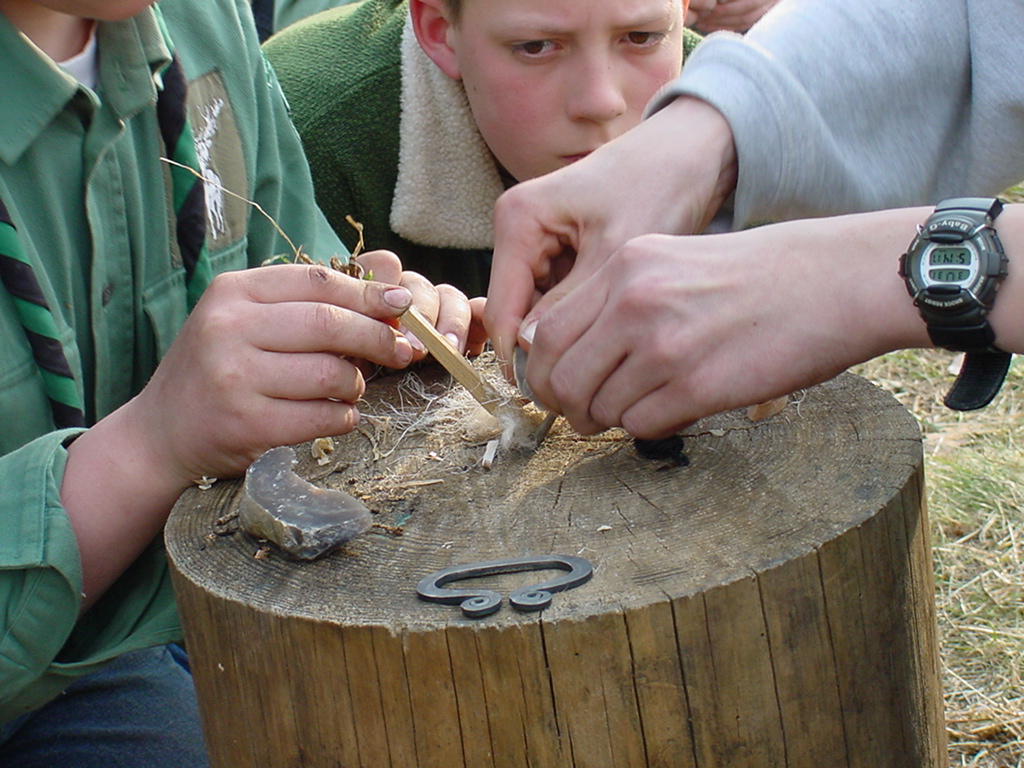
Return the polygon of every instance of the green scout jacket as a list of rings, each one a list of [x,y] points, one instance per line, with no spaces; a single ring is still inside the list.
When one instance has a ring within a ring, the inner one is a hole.
[[[0,14],[0,193],[56,316],[66,354],[82,391],[89,423],[109,413],[140,391],[186,318],[185,282],[173,230],[169,178],[154,109],[160,71],[170,58],[152,10],[147,9],[131,20],[98,25],[99,82],[94,94],[51,63]],[[75,539],[58,497],[66,454],[61,442],[72,433],[54,431],[41,379],[9,295],[0,288],[0,723],[42,704],[78,677],[123,652],[179,638],[179,627],[160,541],[79,621],[81,571]],[[277,84],[258,47],[247,0],[162,0],[159,5],[189,82],[188,111],[204,176],[258,204],[309,252],[324,258],[346,252],[314,205],[309,171]],[[289,250],[270,222],[248,204],[207,184],[208,243],[215,272],[254,265]]]

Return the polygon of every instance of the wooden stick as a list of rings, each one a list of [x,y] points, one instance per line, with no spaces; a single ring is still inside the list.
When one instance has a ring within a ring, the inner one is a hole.
[[[463,385],[480,404],[491,414],[497,416],[500,407],[506,400],[469,362],[419,311],[415,306],[411,306],[401,318],[409,330],[417,336],[432,355],[459,383]]]

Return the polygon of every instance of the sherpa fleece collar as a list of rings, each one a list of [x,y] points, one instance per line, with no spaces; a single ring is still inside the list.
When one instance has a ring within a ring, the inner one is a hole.
[[[449,78],[422,51],[413,32],[411,18],[407,18],[401,45],[401,103],[399,167],[390,220],[393,231],[411,241],[429,246],[466,249],[493,249],[493,206],[504,188],[495,160],[477,128],[462,84]]]

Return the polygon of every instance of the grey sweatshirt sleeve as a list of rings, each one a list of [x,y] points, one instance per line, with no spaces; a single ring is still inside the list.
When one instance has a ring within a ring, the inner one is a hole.
[[[681,93],[704,99],[722,112],[732,127],[739,165],[733,227],[774,219],[823,215],[934,202],[948,196],[994,194],[1024,179],[1024,80],[1019,73],[1024,45],[1024,1],[1010,0],[784,0],[744,37],[726,33],[711,35],[689,59],[680,78],[651,103],[654,111]]]

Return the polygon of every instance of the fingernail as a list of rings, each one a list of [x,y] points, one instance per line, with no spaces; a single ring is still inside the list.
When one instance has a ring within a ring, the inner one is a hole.
[[[394,287],[385,291],[383,295],[385,302],[390,306],[396,309],[405,309],[411,304],[412,298],[411,294],[407,289],[400,287]]]
[[[406,330],[403,333],[413,348],[420,352],[425,352],[427,347],[423,344],[414,333]]]
[[[401,343],[402,337],[399,337],[399,342],[396,346],[395,351],[395,362],[398,367],[403,367],[409,364],[412,360],[414,356],[414,352],[413,345],[406,340],[406,344]]]
[[[532,346],[536,329],[538,323],[537,319],[530,322],[520,331],[519,336],[520,341],[524,342],[528,346]]]
[[[443,335],[455,349],[459,351],[459,341],[457,336],[453,333],[447,333]]]

